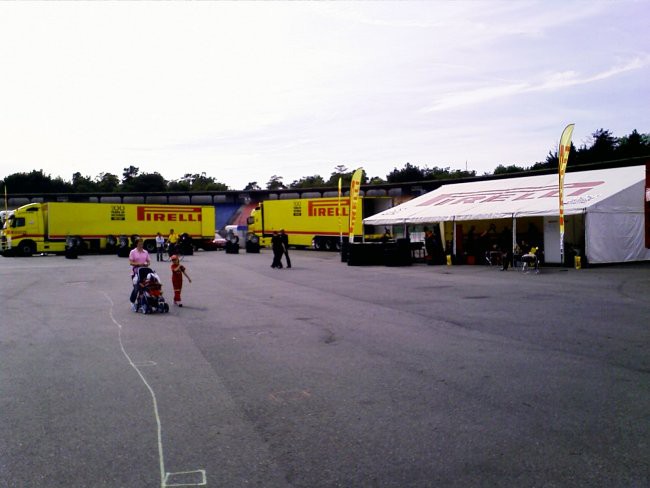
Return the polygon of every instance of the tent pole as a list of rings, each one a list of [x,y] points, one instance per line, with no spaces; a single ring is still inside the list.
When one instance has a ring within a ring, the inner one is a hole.
[[[455,259],[456,257],[457,247],[456,242],[457,238],[455,221],[455,217],[453,217],[452,220],[452,230],[453,228],[452,235],[452,253],[454,257]]]
[[[515,263],[515,252],[517,244],[516,237],[516,222],[517,224],[516,218],[514,212],[512,215],[512,250],[511,257],[512,261],[511,265],[514,269]]]

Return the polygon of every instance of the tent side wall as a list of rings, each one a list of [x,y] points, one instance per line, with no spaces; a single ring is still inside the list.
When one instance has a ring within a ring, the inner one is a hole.
[[[644,213],[631,213],[615,215],[605,213],[589,212],[586,216],[586,255],[590,264],[599,264],[650,260],[650,249],[645,248],[644,239]]]
[[[645,183],[641,181],[620,194],[615,195],[592,208],[588,209],[585,222],[586,254],[589,263],[599,264],[650,260],[650,249],[645,247],[645,218],[643,204],[643,198]]]

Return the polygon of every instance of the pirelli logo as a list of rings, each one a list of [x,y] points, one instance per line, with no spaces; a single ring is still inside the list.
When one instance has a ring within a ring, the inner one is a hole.
[[[326,199],[312,200],[308,202],[308,217],[334,217],[338,216],[347,217],[349,214],[349,198],[341,198],[340,213],[339,215],[339,202],[337,197],[332,199]]]
[[[144,205],[137,207],[136,214],[137,221],[166,222],[200,222],[202,219],[201,207],[161,205]]]
[[[478,204],[499,201],[507,201],[530,200],[546,198],[558,198],[559,193],[557,184],[548,186],[519,188],[499,190],[488,190],[472,192],[458,192],[441,194],[419,203],[418,206],[434,206],[464,204]],[[604,183],[603,181],[595,181],[593,182],[585,182],[566,184],[564,187],[566,197],[574,197],[586,194]]]

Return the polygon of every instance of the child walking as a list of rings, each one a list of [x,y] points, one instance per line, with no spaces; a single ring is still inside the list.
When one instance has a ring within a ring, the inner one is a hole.
[[[171,259],[172,263],[171,266],[172,278],[172,282],[174,293],[174,304],[182,308],[181,293],[183,281],[183,274],[191,284],[191,280],[186,271],[185,266],[181,265],[179,261],[178,256],[172,254]]]

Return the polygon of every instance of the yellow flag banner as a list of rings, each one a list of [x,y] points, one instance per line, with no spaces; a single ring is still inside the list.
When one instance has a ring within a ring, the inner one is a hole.
[[[354,173],[352,177],[350,189],[350,209],[349,232],[349,241],[353,242],[355,233],[359,233],[361,229],[355,228],[357,210],[359,202],[359,197],[362,174],[363,174],[363,169],[359,167]]]
[[[559,216],[560,238],[560,252],[562,261],[564,257],[564,178],[568,161],[571,145],[571,140],[574,127],[575,124],[568,124],[564,130],[561,136],[558,154],[559,164]]]
[[[339,177],[338,184],[338,222],[340,238],[340,242],[342,243],[342,230],[341,213],[341,209],[342,187],[342,177]]]

